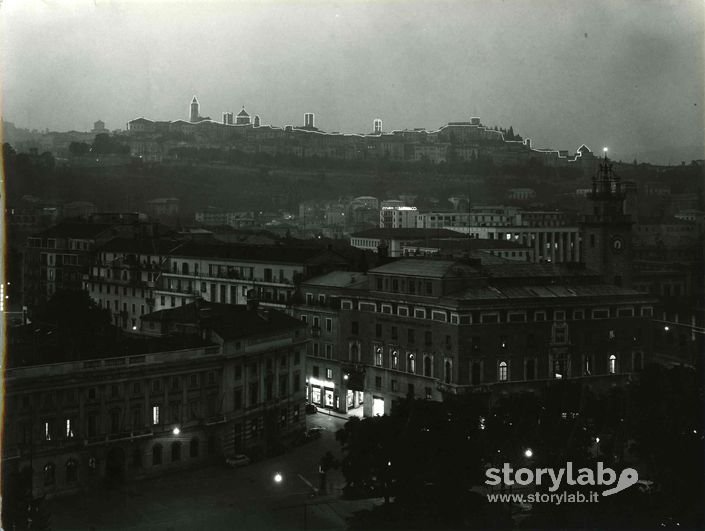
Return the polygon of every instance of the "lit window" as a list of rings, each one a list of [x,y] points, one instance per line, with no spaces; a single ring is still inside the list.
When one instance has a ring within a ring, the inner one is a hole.
[[[74,436],[73,428],[71,419],[66,419],[65,424],[66,432],[65,430],[66,438],[73,438]]]
[[[498,380],[501,381],[507,381],[508,377],[508,365],[506,362],[502,361],[499,365]]]
[[[160,406],[156,405],[152,407],[152,421],[153,425],[158,425],[160,421]]]
[[[616,356],[614,355],[610,355],[609,358],[609,374],[615,374],[617,370],[617,363]]]
[[[396,351],[392,351],[391,357],[391,361],[392,369],[398,369],[398,352],[395,350]]]
[[[415,361],[415,357],[413,353],[408,355],[408,368],[410,373],[414,373],[416,372]]]
[[[376,347],[375,352],[375,365],[378,366],[382,366],[383,362],[383,351],[382,347]]]
[[[52,439],[51,428],[51,424],[49,421],[45,421],[44,424],[45,440],[49,441],[50,440]]]

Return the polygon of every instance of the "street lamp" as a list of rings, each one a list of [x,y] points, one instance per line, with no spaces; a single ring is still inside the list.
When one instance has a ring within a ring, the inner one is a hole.
[[[530,458],[533,456],[533,452],[532,449],[528,448],[527,448],[524,453],[524,455],[526,458]]]
[[[276,484],[280,484],[283,480],[283,477],[281,473],[276,473],[273,478],[273,479]]]
[[[174,427],[172,431],[173,435],[178,436],[180,433],[180,429],[177,425],[176,427]]]

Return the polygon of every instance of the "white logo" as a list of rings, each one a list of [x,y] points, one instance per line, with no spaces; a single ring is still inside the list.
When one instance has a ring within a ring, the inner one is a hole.
[[[602,496],[609,496],[619,492],[637,483],[638,479],[638,472],[632,468],[626,468],[619,475],[611,468],[605,467],[603,462],[598,462],[596,472],[589,468],[580,468],[574,476],[573,462],[567,462],[566,467],[557,470],[550,468],[541,468],[535,469],[523,468],[515,469],[508,463],[504,463],[502,468],[489,468],[486,472],[486,485],[495,486],[502,484],[506,486],[518,485],[523,486],[534,485],[539,486],[549,484],[549,492],[556,492],[564,481],[566,485],[595,486],[606,486],[610,487],[602,492]]]

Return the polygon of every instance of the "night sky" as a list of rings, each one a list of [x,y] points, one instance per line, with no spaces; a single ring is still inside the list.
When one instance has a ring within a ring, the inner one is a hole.
[[[595,151],[606,145],[616,158],[627,160],[646,154],[654,162],[668,162],[685,148],[704,146],[705,3],[701,1],[604,0],[584,2],[558,0],[514,1],[310,1],[306,2],[138,1],[3,0],[0,10],[2,103],[3,117],[21,127],[57,130],[90,130],[94,121],[101,118],[109,129],[124,128],[127,121],[140,116],[162,120],[187,119],[190,99],[197,94],[202,114],[220,121],[223,110],[238,112],[244,104],[250,115],[259,114],[266,125],[302,125],[304,112],[316,112],[316,125],[327,131],[370,132],[374,118],[383,118],[385,131],[419,127],[435,129],[446,123],[480,116],[485,124],[504,126],[532,139],[535,147],[575,150],[584,142]]]

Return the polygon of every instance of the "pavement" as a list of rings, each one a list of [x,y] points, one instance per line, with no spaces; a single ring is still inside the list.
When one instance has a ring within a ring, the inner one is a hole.
[[[48,501],[53,531],[152,530],[158,531],[235,529],[242,530],[335,530],[347,528],[347,520],[355,511],[370,508],[382,500],[342,500],[340,496],[346,481],[339,470],[328,471],[326,493],[317,492],[320,485],[318,466],[321,457],[328,450],[336,457],[341,457],[340,447],[335,438],[335,432],[349,419],[325,412],[307,416],[307,427],[324,427],[321,437],[285,454],[236,469],[220,464],[173,471],[159,477],[126,484],[118,489],[102,489]],[[280,474],[283,480],[279,483],[274,481],[275,474]]]

